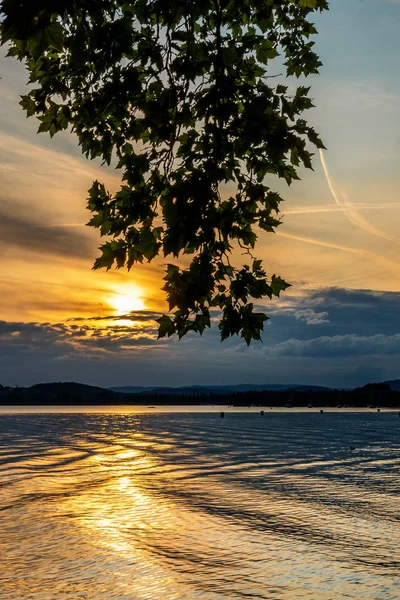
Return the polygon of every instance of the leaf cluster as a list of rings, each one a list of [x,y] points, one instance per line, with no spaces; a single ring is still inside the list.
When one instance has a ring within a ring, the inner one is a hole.
[[[211,310],[223,311],[219,327],[222,339],[238,333],[248,342],[259,339],[267,316],[255,312],[253,300],[277,295],[289,285],[273,274],[270,278],[252,254],[260,229],[272,233],[279,224],[280,195],[270,187],[275,175],[290,184],[298,177],[298,166],[312,168],[309,142],[321,149],[323,145],[315,130],[300,116],[313,106],[308,87],[300,86],[292,92],[275,78],[277,64],[285,75],[298,77],[316,73],[321,65],[311,38],[317,32],[309,16],[329,7],[325,0],[131,0],[1,0],[1,42],[9,44],[9,54],[26,63],[33,88],[20,101],[28,116],[35,115],[40,121],[39,131],[52,135],[67,128],[76,134],[83,152],[89,159],[99,158],[121,170],[122,188],[113,195],[97,180],[89,190],[88,207],[93,215],[89,223],[107,237],[93,268],[128,267],[161,254],[167,258],[188,255],[189,265],[167,264],[164,288],[172,315],[159,319],[159,336],[183,335],[192,330],[201,333],[211,325]],[[232,266],[231,259],[235,247],[250,257],[250,264]],[[228,197],[221,192],[226,184],[235,191]]]

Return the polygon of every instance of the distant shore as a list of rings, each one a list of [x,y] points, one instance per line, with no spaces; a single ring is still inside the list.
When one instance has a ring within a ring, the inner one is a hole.
[[[370,409],[389,408],[393,409],[400,408],[400,391],[394,390],[387,383],[371,384],[352,390],[343,390],[310,388],[275,390],[250,390],[246,391],[217,393],[210,391],[179,391],[172,388],[163,393],[156,391],[147,391],[132,393],[118,392],[108,389],[71,382],[39,384],[26,388],[0,386],[0,406],[133,406],[218,406],[271,408],[321,408],[357,408]]]
[[[137,405],[43,405],[0,405],[0,418],[12,415],[59,414],[98,414],[121,415],[125,414],[138,415],[187,414],[188,416],[198,414],[209,414],[222,421],[238,415],[244,416],[251,415],[255,418],[268,420],[271,416],[285,415],[289,418],[303,415],[308,415],[311,419],[343,415],[354,416],[368,414],[377,418],[391,415],[399,421],[397,417],[400,413],[400,408],[368,408],[358,407],[338,408],[334,407],[314,408],[299,407],[295,408],[255,406],[209,405],[161,405],[157,406]]]

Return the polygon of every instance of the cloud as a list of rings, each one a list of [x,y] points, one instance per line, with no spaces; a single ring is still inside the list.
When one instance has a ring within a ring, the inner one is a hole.
[[[143,310],[141,311],[133,311],[127,314],[103,316],[85,317],[69,318],[66,322],[76,322],[107,321],[120,321],[143,322],[153,322],[160,317],[162,313],[151,311]]]
[[[299,310],[295,312],[295,316],[297,320],[303,320],[306,324],[311,325],[318,325],[324,323],[329,323],[328,314],[327,312],[316,312],[312,309],[305,309],[303,310]]]
[[[298,294],[292,287],[290,292],[280,301],[270,305],[256,307],[267,313],[271,318],[268,329],[263,336],[265,343],[272,347],[289,339],[308,340],[318,337],[344,336],[350,334],[358,336],[373,336],[379,334],[390,336],[397,334],[400,329],[398,316],[400,303],[400,293],[365,290],[351,290],[340,288],[322,288],[311,290],[302,289]]]
[[[98,326],[63,323],[28,323],[0,321],[0,352],[4,355],[16,354],[20,356],[28,354],[38,355],[51,353],[51,359],[59,359],[71,354],[78,355],[83,359],[93,355],[108,353],[119,353],[127,349],[152,345],[157,343],[154,322],[150,326],[147,321],[142,323],[138,320],[129,325]]]
[[[391,336],[380,334],[372,336],[360,336],[353,334],[320,337],[306,340],[290,339],[270,349],[266,352],[280,355],[313,357],[352,356],[375,355],[400,355],[400,333]]]
[[[8,247],[15,247],[27,253],[35,253],[86,259],[95,256],[94,245],[88,233],[71,228],[57,227],[49,227],[36,221],[28,216],[20,215],[17,211],[13,213],[11,208],[5,208],[3,200],[3,208],[0,209],[0,234],[4,249]],[[29,214],[30,209],[26,206],[26,213]]]
[[[283,302],[258,307],[270,315],[271,319],[262,336],[264,342],[248,346],[235,336],[221,343],[217,328],[206,331],[202,338],[192,333],[182,339],[157,340],[157,312],[143,311],[118,316],[72,317],[66,322],[36,322],[0,321],[0,383],[8,385],[27,385],[41,381],[74,380],[100,385],[174,385],[244,383],[313,383],[338,386],[360,385],[369,381],[369,367],[374,379],[395,378],[399,376],[400,334],[397,325],[400,293],[377,292],[369,290],[349,290],[338,288],[322,288],[285,295]]]

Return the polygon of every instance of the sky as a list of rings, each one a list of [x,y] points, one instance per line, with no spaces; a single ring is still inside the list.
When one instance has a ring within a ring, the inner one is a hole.
[[[191,334],[180,340],[157,340],[155,318],[168,309],[161,288],[163,260],[124,271],[91,271],[101,241],[97,231],[85,226],[90,217],[86,207],[87,191],[94,179],[102,180],[109,189],[119,189],[119,173],[82,157],[75,136],[64,132],[51,139],[45,134],[37,134],[38,121],[27,118],[17,102],[26,89],[27,75],[22,64],[0,55],[0,385],[28,385],[48,381],[75,381],[104,386],[129,385],[223,385],[229,383],[300,383],[346,387],[400,377],[400,171],[399,167],[400,149],[400,0],[332,0],[329,12],[314,17],[319,34],[314,40],[323,64],[320,74],[309,79],[316,108],[306,114],[307,120],[318,130],[328,150],[314,156],[314,171],[301,171],[302,180],[288,188],[277,184],[284,197],[283,222],[276,234],[261,234],[257,251],[269,274],[277,273],[293,285],[280,299],[259,306],[270,316],[261,342],[247,347],[239,337],[220,343],[216,326],[201,337]],[[120,318],[133,310],[132,320]]]

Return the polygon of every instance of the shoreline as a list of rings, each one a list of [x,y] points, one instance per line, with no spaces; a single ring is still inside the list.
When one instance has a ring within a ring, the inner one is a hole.
[[[309,408],[305,407],[272,407],[264,405],[252,406],[239,406],[210,404],[188,405],[154,405],[150,406],[139,404],[85,404],[58,404],[49,405],[39,404],[30,404],[16,405],[0,405],[0,415],[17,414],[70,413],[74,414],[97,413],[105,413],[160,414],[164,413],[213,414],[256,414],[267,419],[269,414],[302,414],[319,415],[323,410],[323,414],[389,414],[400,413],[400,407],[340,407],[326,406]]]

